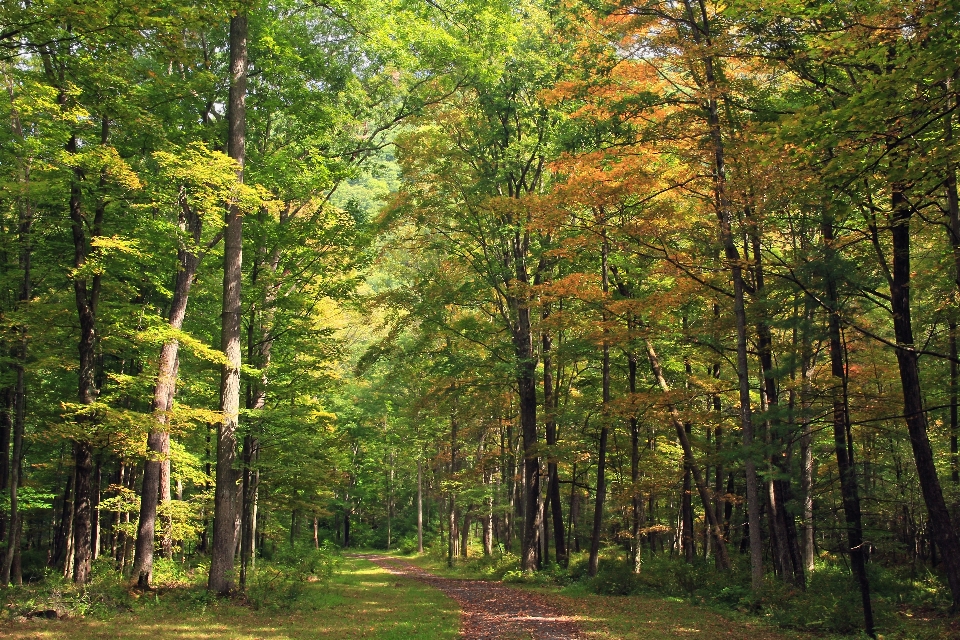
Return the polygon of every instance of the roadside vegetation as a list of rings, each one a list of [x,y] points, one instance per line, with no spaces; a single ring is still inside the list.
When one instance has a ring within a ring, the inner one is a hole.
[[[411,562],[441,575],[503,581],[519,588],[534,589],[555,599],[558,607],[580,619],[583,628],[601,638],[674,638],[696,629],[697,638],[727,638],[733,629],[739,638],[842,638],[859,637],[860,614],[856,592],[850,589],[842,559],[820,561],[806,591],[788,587],[771,578],[756,593],[750,589],[749,567],[742,562],[727,574],[718,574],[710,562],[685,563],[682,559],[656,555],[646,559],[638,573],[634,573],[625,556],[610,548],[601,556],[597,576],[588,576],[588,553],[573,554],[568,569],[552,563],[533,573],[522,572],[518,555],[502,552],[486,557],[479,553],[448,566],[442,554],[428,552],[407,557]],[[908,572],[898,572],[871,565],[871,580],[876,587],[878,634],[887,640],[951,640],[960,637],[960,624],[944,612],[950,596],[936,578],[922,569],[911,576]]]
[[[458,627],[458,612],[455,604],[440,592],[410,580],[395,577],[363,559],[321,552],[305,553],[295,565],[286,560],[264,563],[252,573],[250,586],[246,595],[225,599],[212,596],[206,589],[204,566],[186,568],[166,562],[158,563],[154,591],[140,592],[118,581],[113,570],[95,570],[93,580],[83,588],[55,577],[5,592],[0,637],[83,640],[127,638],[132,639],[283,640],[314,638],[369,638],[393,640],[412,638],[455,639]]]

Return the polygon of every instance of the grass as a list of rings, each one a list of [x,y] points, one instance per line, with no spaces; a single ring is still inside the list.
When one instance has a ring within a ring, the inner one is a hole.
[[[295,606],[289,611],[264,608],[258,610],[228,601],[199,599],[189,604],[182,599],[147,594],[139,598],[132,610],[100,619],[73,619],[52,621],[0,622],[0,638],[55,640],[105,640],[109,639],[180,640],[293,640],[326,638],[396,640],[412,638],[455,639],[458,630],[459,612],[455,603],[437,590],[408,579],[392,575],[365,560],[347,557],[343,560],[341,571],[327,586],[310,585]]]
[[[558,609],[577,618],[581,628],[591,640],[625,640],[632,639],[655,640],[685,638],[700,640],[795,640],[812,636],[787,633],[764,624],[734,620],[703,607],[693,606],[686,602],[642,595],[622,596],[609,596],[593,594],[576,584],[564,589],[549,585],[507,585],[520,589],[532,591],[552,601]],[[476,573],[462,568],[449,568],[442,559],[425,555],[406,558],[412,562],[439,575],[454,577],[476,577]]]
[[[866,638],[866,636],[833,634],[820,631],[784,629],[775,625],[769,611],[750,616],[720,605],[692,604],[691,599],[644,593],[627,596],[596,595],[583,583],[574,583],[562,588],[546,580],[534,580],[530,583],[507,585],[520,589],[531,590],[549,599],[563,612],[577,617],[581,627],[591,640],[625,640],[639,638],[646,640],[693,638],[700,640],[717,640],[735,638],[746,640],[822,640],[838,638]],[[880,629],[880,639],[885,640],[960,640],[960,619],[946,618],[934,609],[917,611],[901,610]],[[476,563],[447,567],[445,560],[437,556],[424,555],[407,558],[412,562],[439,575],[474,578],[481,576],[476,569]]]

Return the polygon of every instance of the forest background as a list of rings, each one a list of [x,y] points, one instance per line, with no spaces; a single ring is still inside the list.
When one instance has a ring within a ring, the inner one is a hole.
[[[598,589],[627,591],[656,584],[754,610],[792,600],[822,607],[816,625],[871,634],[900,606],[960,608],[960,467],[958,463],[960,224],[955,134],[960,16],[956,2],[673,2],[621,3],[367,0],[326,2],[4,1],[0,6],[0,65],[5,89],[0,130],[0,545],[0,584],[34,581],[55,573],[82,585],[100,568],[148,589],[157,566],[202,562],[212,593],[245,590],[249,572],[290,545],[432,549],[450,562],[476,553],[497,571],[593,578]]]

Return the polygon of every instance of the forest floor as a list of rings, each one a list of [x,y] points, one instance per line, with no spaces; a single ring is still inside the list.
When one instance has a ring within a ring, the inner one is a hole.
[[[438,576],[410,563],[392,556],[366,554],[365,558],[396,575],[408,577],[436,588],[454,600],[461,607],[461,620],[460,639],[465,640],[511,640],[523,638],[534,638],[538,640],[584,640],[588,637],[581,632],[575,619],[568,615],[564,615],[555,603],[551,603],[542,595],[513,589],[499,583]]]
[[[405,567],[413,570],[406,573],[444,591],[460,602],[455,594],[463,582],[475,585],[466,606],[462,603],[465,619],[463,639],[468,640],[516,639],[639,640],[695,639],[700,640],[811,640],[815,636],[782,631],[760,623],[732,620],[708,609],[680,602],[645,596],[605,596],[583,593],[565,594],[555,587],[538,587],[526,585],[505,585],[477,580],[458,579],[428,557],[411,558],[412,562],[395,557],[373,556],[375,561],[394,570]],[[485,598],[497,602],[496,611],[487,621],[490,635],[472,635],[474,629],[485,617],[482,612],[472,613],[471,608],[484,604]],[[558,625],[543,627],[547,633],[533,631],[544,617],[556,620]],[[497,635],[498,628],[506,628],[508,633]],[[512,609],[512,615],[503,615],[506,608]]]
[[[0,638],[50,640],[265,640],[350,639],[407,640],[413,638],[453,640],[457,637],[459,614],[456,603],[437,590],[415,580],[400,578],[363,559],[347,557],[329,584],[311,583],[294,602],[275,602],[256,609],[249,604],[204,597],[203,586],[182,590],[172,589],[166,592],[142,594],[130,611],[100,611],[81,618],[58,620],[33,619],[0,623]]]
[[[562,590],[555,586],[513,585],[467,578],[430,557],[403,558],[378,552],[346,555],[338,572],[328,584],[311,583],[291,602],[277,596],[263,605],[207,597],[201,585],[144,594],[133,592],[133,604],[120,609],[93,609],[84,617],[59,620],[25,619],[0,621],[0,638],[50,640],[128,639],[133,640],[233,640],[370,639],[485,640],[660,640],[682,638],[701,640],[821,640],[824,636],[780,630],[753,619],[738,619],[684,601],[640,595],[617,597]],[[895,638],[955,637],[908,633]]]

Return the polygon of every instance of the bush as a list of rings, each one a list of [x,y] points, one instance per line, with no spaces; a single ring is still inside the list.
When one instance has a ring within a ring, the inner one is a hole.
[[[760,605],[769,613],[771,620],[780,626],[844,634],[856,633],[863,628],[863,614],[860,591],[855,584],[848,568],[837,565],[818,565],[816,571],[811,574],[805,591],[792,588],[778,581],[767,580],[761,593]],[[872,596],[872,606],[877,627],[881,628],[888,627],[894,623],[894,613],[888,599],[874,589]],[[878,566],[871,573],[882,571]]]
[[[640,590],[643,584],[639,575],[633,572],[632,564],[618,559],[601,559],[598,565],[598,574],[589,581],[589,588],[597,594],[606,595],[630,595]]]
[[[308,546],[286,547],[277,551],[272,562],[261,562],[249,578],[246,596],[250,604],[256,608],[290,609],[296,606],[302,606],[301,599],[309,583],[319,583],[325,587],[339,570],[341,559],[339,549],[328,542],[318,549]]]
[[[57,572],[47,571],[43,579],[37,582],[4,589],[5,602],[4,613],[12,618],[21,617],[61,618],[94,616],[98,617],[109,616],[118,612],[132,610],[135,601],[127,589],[122,577],[116,570],[110,558],[101,558],[93,563],[90,582],[85,585],[76,585],[65,579]]]
[[[399,540],[396,547],[399,552],[406,555],[410,555],[418,552],[418,540],[416,534],[403,537]]]
[[[469,560],[466,565],[467,570],[477,574],[486,579],[497,580],[504,580],[507,573],[519,571],[520,567],[520,557],[509,552],[505,552],[500,548],[489,556],[477,556]]]

